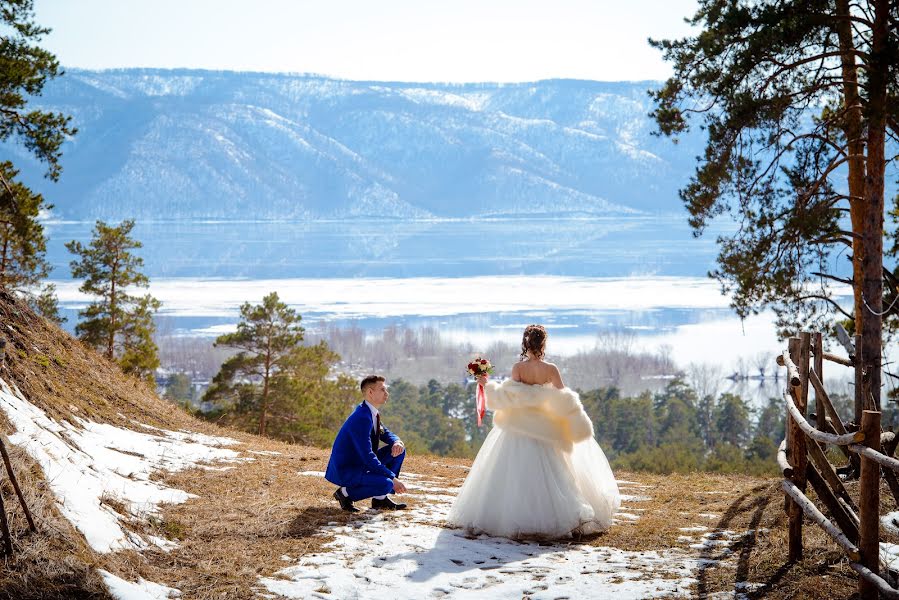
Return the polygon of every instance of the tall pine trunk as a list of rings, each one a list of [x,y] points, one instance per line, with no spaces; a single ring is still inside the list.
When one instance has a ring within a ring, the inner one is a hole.
[[[271,374],[272,354],[271,340],[272,332],[270,328],[268,335],[265,358],[263,387],[260,418],[259,435],[264,437],[266,428],[267,409],[269,390],[269,383]]]
[[[848,164],[848,183],[851,226],[853,232],[860,235],[853,238],[853,288],[856,332],[863,336],[864,325],[866,317],[863,298],[867,297],[864,287],[863,265],[871,249],[864,236],[866,217],[865,146],[861,100],[859,94],[858,69],[854,52],[856,50],[851,27],[849,0],[838,0],[836,4],[838,21],[837,25],[842,67],[844,106],[843,132],[846,138],[849,155]],[[855,391],[855,422],[860,424],[861,408],[864,404],[864,392],[860,385]],[[867,344],[863,344],[862,355],[868,357]]]
[[[877,0],[874,4],[874,25],[872,33],[872,48],[868,80],[867,162],[866,166],[863,211],[859,232],[864,251],[863,257],[854,256],[854,271],[857,276],[861,270],[861,282],[855,277],[856,286],[861,283],[862,294],[861,314],[860,329],[863,359],[867,370],[867,388],[863,393],[872,395],[878,409],[880,404],[882,335],[884,189],[887,92],[886,76],[890,67],[886,53],[888,38],[889,0]]]

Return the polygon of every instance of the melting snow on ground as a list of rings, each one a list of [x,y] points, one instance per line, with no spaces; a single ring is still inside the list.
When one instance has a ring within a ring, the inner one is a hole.
[[[551,543],[521,542],[486,536],[470,537],[460,530],[441,527],[458,488],[449,488],[418,475],[408,474],[419,490],[442,493],[412,496],[417,499],[428,498],[430,503],[417,503],[404,513],[383,514],[371,511],[351,525],[329,525],[327,530],[336,537],[324,553],[301,558],[298,563],[259,581],[266,592],[293,598],[393,598],[397,599],[446,598],[463,599],[486,598],[595,598],[638,599],[689,593],[702,559],[688,549],[635,552],[563,541]],[[628,513],[618,513],[622,522],[640,518]],[[631,501],[647,500],[647,496],[630,496]],[[321,472],[307,471],[302,475],[321,476]]]
[[[141,579],[134,583],[129,582],[103,570],[98,570],[112,596],[118,600],[167,600],[181,597],[181,591]]]
[[[159,504],[184,502],[191,496],[186,492],[149,479],[152,473],[162,471],[175,472],[209,461],[238,461],[238,451],[223,447],[238,444],[235,440],[185,432],[172,432],[144,425],[148,433],[77,419],[72,423],[55,421],[0,379],[0,406],[17,432],[9,437],[10,442],[24,448],[41,467],[61,513],[82,533],[90,546],[98,552],[132,549],[140,550],[154,544],[167,551],[174,547],[174,542],[151,536],[142,537],[122,526],[129,520],[158,513]],[[128,583],[106,572],[104,576],[112,594],[119,598],[168,598],[177,591],[149,582]],[[125,514],[118,512],[115,507],[123,506]],[[124,590],[119,596],[113,588]]]

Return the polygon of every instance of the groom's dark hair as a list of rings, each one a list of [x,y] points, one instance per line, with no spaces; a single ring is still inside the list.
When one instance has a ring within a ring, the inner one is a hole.
[[[360,386],[360,389],[364,392],[367,387],[376,383],[385,381],[385,378],[383,376],[375,375],[369,375],[362,379]]]

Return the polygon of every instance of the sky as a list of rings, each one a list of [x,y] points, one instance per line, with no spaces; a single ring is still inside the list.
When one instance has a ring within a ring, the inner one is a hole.
[[[64,67],[92,69],[140,67],[312,73],[353,80],[463,82],[514,82],[556,78],[576,78],[608,81],[665,79],[671,72],[658,51],[648,46],[646,38],[677,38],[690,33],[683,19],[695,13],[697,0],[451,0],[93,0],[35,0],[37,23],[53,28],[41,45],[55,53]]]

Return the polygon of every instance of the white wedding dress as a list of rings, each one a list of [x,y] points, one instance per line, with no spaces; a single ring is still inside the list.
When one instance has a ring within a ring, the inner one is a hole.
[[[446,519],[450,525],[474,532],[512,538],[557,538],[579,533],[593,533],[608,529],[621,502],[618,487],[606,457],[593,437],[592,424],[583,409],[576,393],[568,389],[558,390],[550,384],[532,385],[508,381],[500,385],[487,383],[487,407],[494,410],[494,427],[486,438]]]

